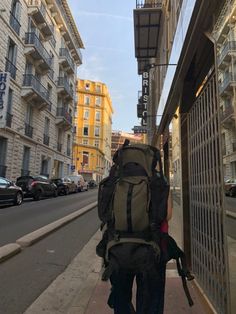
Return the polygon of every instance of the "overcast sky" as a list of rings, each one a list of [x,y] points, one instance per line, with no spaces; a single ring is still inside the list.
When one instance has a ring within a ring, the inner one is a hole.
[[[83,57],[83,63],[79,68],[78,72],[79,78],[93,80],[102,82],[106,84],[109,90],[112,100],[114,110],[112,130],[121,130],[130,132],[134,125],[139,125],[136,112],[138,97],[138,90],[141,89],[141,79],[137,72],[137,63],[134,53],[134,41],[133,10],[136,5],[136,0],[68,0],[71,9],[85,47],[82,51]]]

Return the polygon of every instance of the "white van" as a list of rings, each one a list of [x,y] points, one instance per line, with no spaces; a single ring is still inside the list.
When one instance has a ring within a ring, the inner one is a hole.
[[[88,184],[84,179],[82,175],[70,175],[66,177],[68,178],[77,185],[77,191],[79,192],[84,191],[88,191]]]

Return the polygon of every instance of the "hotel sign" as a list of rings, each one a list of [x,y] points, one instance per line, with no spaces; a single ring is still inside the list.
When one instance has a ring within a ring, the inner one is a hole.
[[[10,78],[9,80],[10,74],[11,73],[5,72],[0,72],[0,129],[6,127],[6,122],[7,110],[8,100],[9,86]]]
[[[149,97],[149,72],[143,72],[142,77],[142,101],[143,109],[142,116],[142,120],[141,122],[142,126],[146,126],[147,124],[147,109]]]

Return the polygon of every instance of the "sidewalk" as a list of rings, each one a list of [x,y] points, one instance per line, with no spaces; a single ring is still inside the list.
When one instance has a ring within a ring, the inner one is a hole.
[[[106,304],[109,293],[110,287],[109,283],[102,282],[100,278],[101,260],[95,255],[95,248],[101,236],[99,230],[91,239],[79,254],[75,258],[67,268],[39,297],[26,311],[25,314],[101,314],[112,314],[113,312]],[[204,303],[202,297],[192,282],[188,283],[189,289],[195,305],[191,309],[188,305],[182,286],[181,280],[177,274],[173,263],[169,263],[167,273],[166,297],[165,314],[182,314],[186,313],[195,314],[208,314],[212,313]]]

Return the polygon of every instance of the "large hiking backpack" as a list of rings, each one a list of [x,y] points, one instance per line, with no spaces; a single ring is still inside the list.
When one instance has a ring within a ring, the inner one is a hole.
[[[159,245],[160,231],[161,224],[167,215],[167,206],[169,187],[163,175],[160,151],[152,146],[141,144],[134,145],[123,145],[116,153],[113,159],[114,163],[109,176],[102,181],[99,186],[98,199],[98,211],[99,217],[106,229],[102,241],[97,249],[97,253],[105,259],[105,262],[108,266],[103,277],[105,279],[109,277],[114,270],[121,269],[136,273],[147,270],[157,265],[160,257],[160,249]]]

